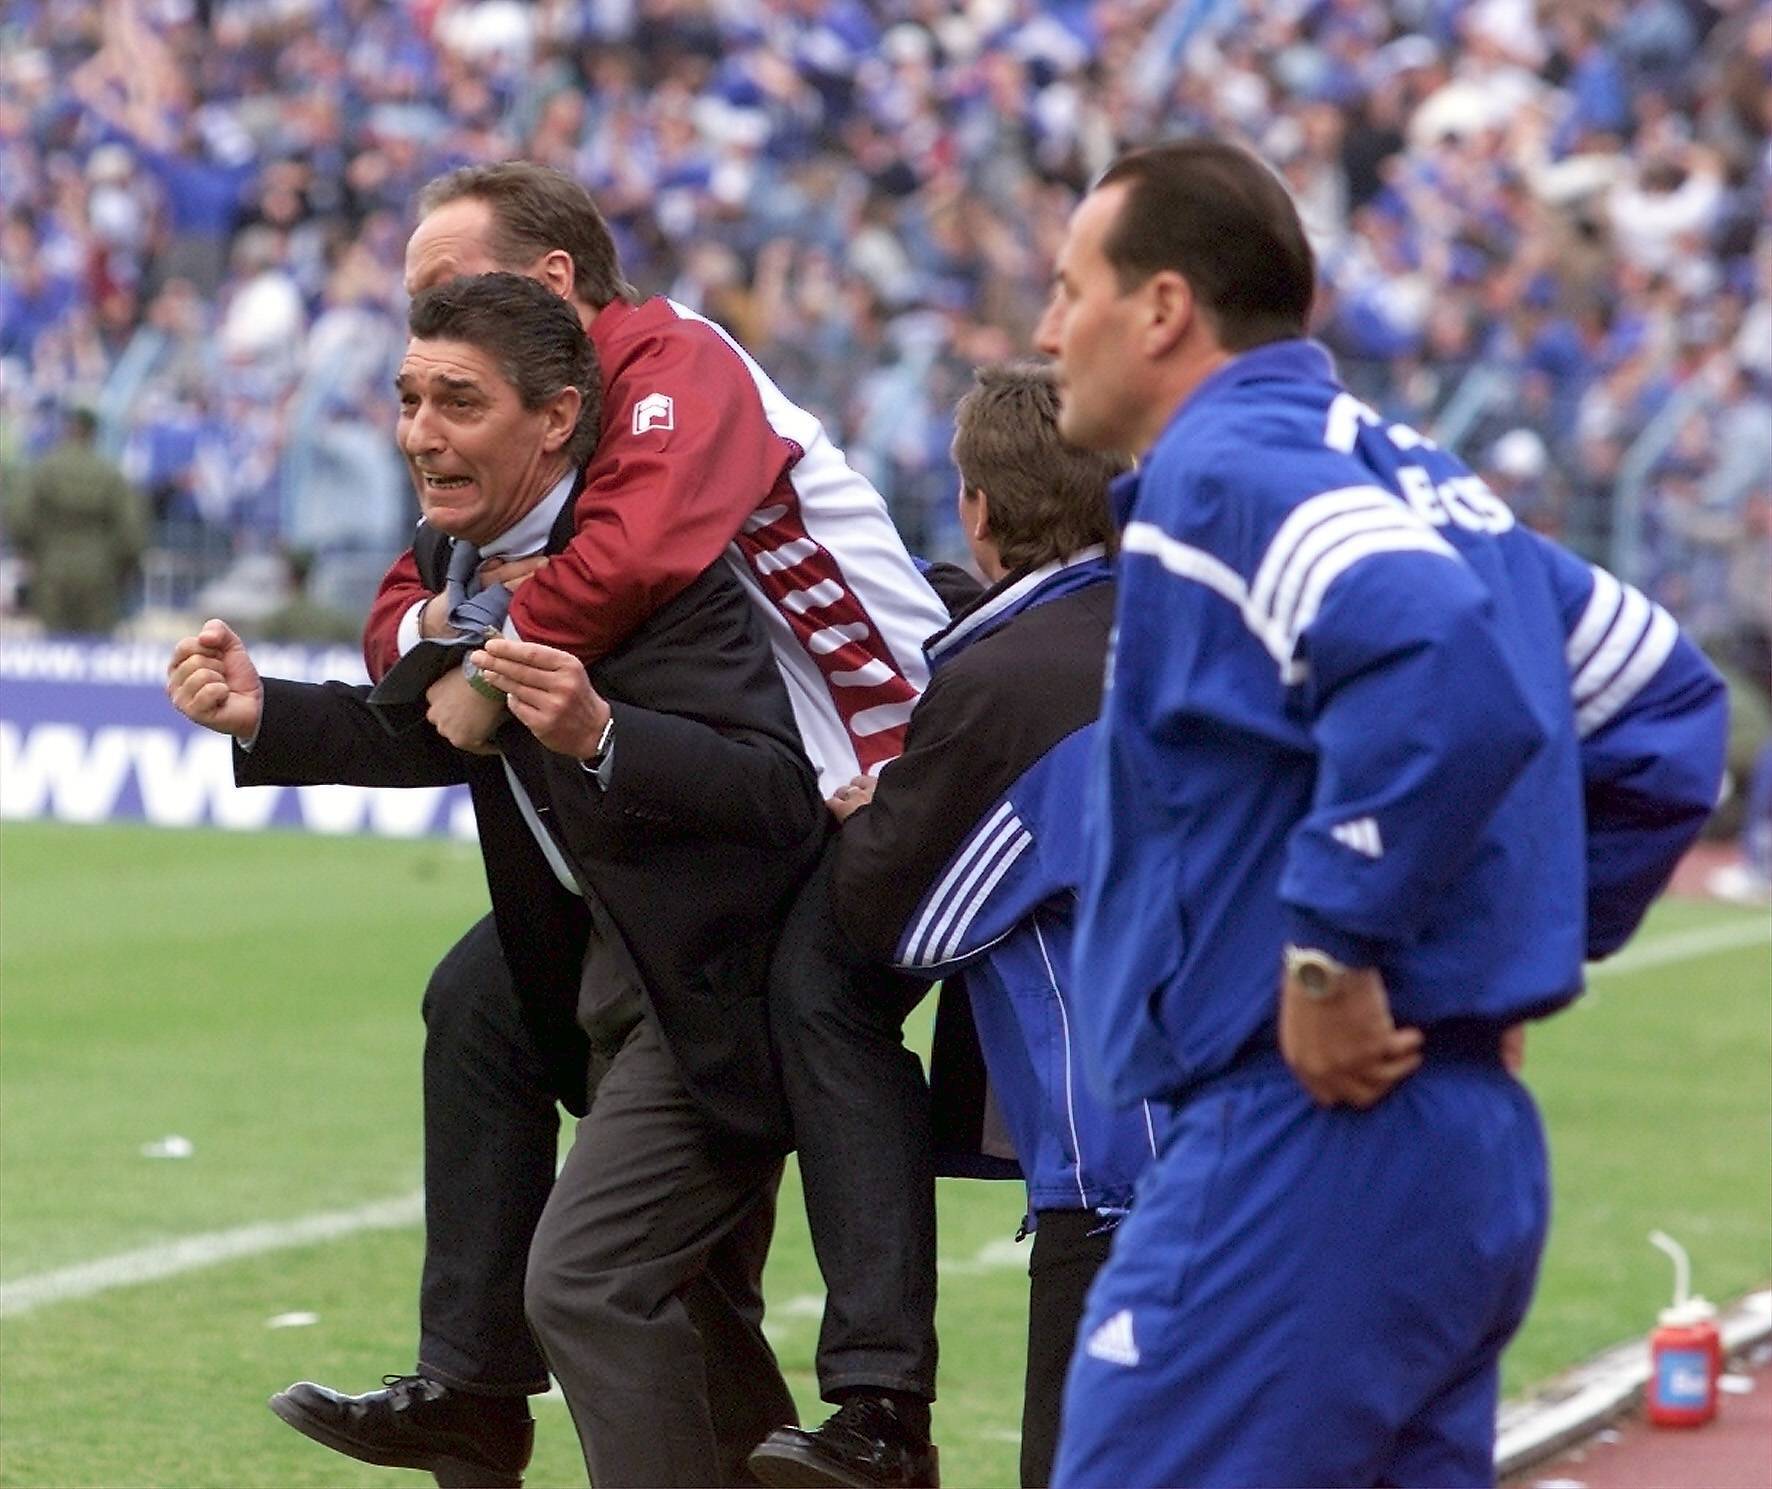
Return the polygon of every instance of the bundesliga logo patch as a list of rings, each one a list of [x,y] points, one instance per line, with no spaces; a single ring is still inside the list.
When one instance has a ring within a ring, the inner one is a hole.
[[[674,430],[674,403],[670,396],[659,393],[652,393],[643,398],[635,405],[632,424],[633,434],[639,435],[654,429]]]
[[[1141,1357],[1134,1338],[1132,1313],[1128,1310],[1121,1310],[1096,1329],[1087,1342],[1085,1352],[1089,1356],[1112,1364],[1129,1367],[1139,1365]]]

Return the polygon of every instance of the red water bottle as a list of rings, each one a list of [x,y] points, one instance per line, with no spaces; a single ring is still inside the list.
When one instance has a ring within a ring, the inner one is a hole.
[[[1662,1427],[1696,1427],[1713,1420],[1717,1411],[1722,1361],[1721,1339],[1715,1308],[1702,1297],[1689,1296],[1689,1261],[1683,1248],[1659,1231],[1651,1234],[1650,1241],[1673,1257],[1676,1275],[1674,1304],[1660,1312],[1657,1328],[1650,1337],[1651,1371],[1645,1392],[1649,1422]]]
[[[1659,1325],[1650,1338],[1651,1370],[1646,1397],[1649,1421],[1660,1427],[1695,1427],[1710,1421],[1716,1416],[1721,1365],[1721,1345],[1715,1310],[1700,1297],[1661,1311]]]

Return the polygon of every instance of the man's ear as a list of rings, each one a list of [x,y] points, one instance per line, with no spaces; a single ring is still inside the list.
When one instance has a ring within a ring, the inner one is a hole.
[[[1146,314],[1141,336],[1144,352],[1155,358],[1166,356],[1186,337],[1193,325],[1197,312],[1197,306],[1191,285],[1181,274],[1165,270],[1152,275],[1143,288]]]
[[[969,491],[972,507],[969,522],[971,529],[970,535],[974,540],[981,541],[987,540],[991,535],[990,520],[990,505],[988,495],[983,487],[975,487]]]
[[[569,385],[558,392],[543,406],[544,422],[542,436],[542,450],[551,455],[564,448],[575,432],[584,397],[578,388]]]
[[[534,262],[529,271],[529,276],[538,280],[559,297],[573,304],[576,279],[575,267],[570,253],[563,249],[555,249],[547,252]]]

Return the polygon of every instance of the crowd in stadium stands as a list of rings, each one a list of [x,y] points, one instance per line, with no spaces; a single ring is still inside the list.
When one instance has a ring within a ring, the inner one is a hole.
[[[913,548],[954,556],[950,411],[974,363],[1026,349],[1062,225],[1082,186],[1126,143],[1204,129],[1246,139],[1283,171],[1303,206],[1321,260],[1320,330],[1354,389],[1463,452],[1524,517],[1638,578],[1704,639],[1766,635],[1772,594],[1772,9],[1749,0],[1093,0],[8,0],[0,27],[0,465],[14,469],[54,442],[58,409],[83,397],[99,412],[103,441],[150,499],[163,544],[202,538],[238,554],[297,548],[327,564],[360,557],[359,584],[403,543],[412,504],[390,446],[390,369],[403,339],[399,257],[416,188],[452,165],[516,155],[552,163],[586,181],[613,222],[630,277],[726,324],[795,397],[816,410],[887,497]]]

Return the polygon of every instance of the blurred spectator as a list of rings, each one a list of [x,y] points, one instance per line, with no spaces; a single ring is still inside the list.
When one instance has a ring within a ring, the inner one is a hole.
[[[1742,835],[1742,855],[1739,861],[1719,865],[1708,875],[1707,888],[1715,897],[1750,906],[1772,906],[1772,741],[1762,746],[1748,780]]]
[[[108,634],[117,624],[148,537],[144,503],[114,465],[93,448],[98,422],[91,410],[77,407],[68,414],[66,438],[22,477],[7,517],[10,543],[29,564],[29,608],[52,633]]]
[[[1735,629],[1745,593],[1772,591],[1765,546],[1735,542],[1771,485],[1765,452],[1772,349],[1772,7],[1749,0],[1327,0],[1254,6],[1189,0],[211,0],[15,0],[0,13],[0,443],[41,450],[55,398],[100,385],[104,439],[151,494],[163,535],[246,558],[286,543],[314,551],[318,578],[399,546],[412,506],[387,456],[385,392],[401,340],[400,253],[415,188],[463,161],[522,153],[582,178],[608,213],[632,279],[726,324],[877,481],[910,538],[931,557],[956,556],[946,412],[975,359],[1024,348],[1043,299],[1056,237],[1076,195],[1124,144],[1200,128],[1240,137],[1274,161],[1298,196],[1321,260],[1318,331],[1362,397],[1466,453],[1533,520],[1651,587],[1702,635]]]
[[[285,596],[281,603],[257,620],[246,624],[242,633],[249,639],[321,645],[328,644],[353,645],[359,641],[362,629],[361,617],[335,609],[316,600],[309,590],[314,557],[302,550],[287,550],[282,554],[286,576]]]
[[[1502,435],[1473,467],[1508,505],[1521,522],[1553,537],[1561,537],[1563,523],[1562,494],[1544,440],[1530,428],[1518,427]]]

